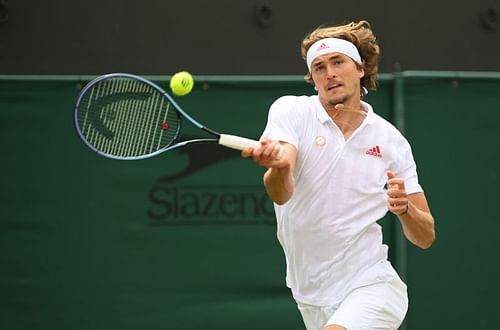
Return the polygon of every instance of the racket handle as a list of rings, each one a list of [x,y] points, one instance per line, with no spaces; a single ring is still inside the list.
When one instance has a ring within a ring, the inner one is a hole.
[[[221,134],[218,143],[226,147],[238,150],[242,150],[247,147],[254,146],[254,147],[259,145],[259,142],[254,140],[233,135]],[[282,145],[279,145],[279,151],[275,159],[277,161],[281,160],[284,154],[284,149]]]
[[[218,143],[226,147],[238,150],[242,150],[247,147],[254,146],[258,146],[259,142],[254,140],[237,136],[224,134],[221,134]]]

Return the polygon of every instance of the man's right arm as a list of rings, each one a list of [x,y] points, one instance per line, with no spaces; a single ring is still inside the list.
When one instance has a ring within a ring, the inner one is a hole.
[[[242,151],[242,157],[252,157],[255,162],[259,165],[268,168],[264,175],[263,180],[267,193],[274,202],[281,205],[287,202],[293,194],[294,188],[294,176],[293,176],[295,165],[297,152],[295,146],[291,144],[272,140],[266,138],[261,140],[259,147],[249,147]]]
[[[294,178],[293,174],[295,165],[296,155],[296,150],[293,145],[286,143],[281,143],[281,148],[283,148],[283,156],[274,167],[270,167],[265,173],[263,179],[267,193],[274,202],[280,205],[284,204],[292,197],[294,190]]]

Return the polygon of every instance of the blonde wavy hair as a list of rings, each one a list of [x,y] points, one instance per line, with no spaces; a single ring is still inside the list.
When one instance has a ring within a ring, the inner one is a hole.
[[[378,70],[378,62],[380,54],[380,49],[375,36],[372,30],[369,22],[365,20],[357,22],[352,22],[348,24],[335,26],[321,26],[316,29],[307,35],[302,42],[301,47],[301,56],[306,61],[308,49],[317,41],[321,39],[334,37],[343,39],[351,42],[356,46],[361,56],[363,63],[362,67],[366,73],[361,80],[361,86],[369,90],[375,90],[377,86],[376,77]],[[308,82],[314,85],[311,74],[307,73],[303,78]]]

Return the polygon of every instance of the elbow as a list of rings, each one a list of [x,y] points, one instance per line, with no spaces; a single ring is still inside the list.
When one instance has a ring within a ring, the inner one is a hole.
[[[288,191],[284,193],[283,192],[279,193],[274,193],[274,194],[269,191],[268,192],[269,197],[271,198],[273,202],[280,206],[286,204],[290,199],[293,194],[293,189],[292,191]]]
[[[273,202],[280,206],[286,204],[288,202],[289,198],[276,198],[278,199],[273,199]]]
[[[283,205],[289,201],[293,195],[294,189],[293,185],[285,185],[277,187],[272,185],[268,185],[267,182],[264,182],[267,194],[274,203],[278,205]]]
[[[433,230],[426,238],[426,239],[420,242],[416,245],[422,249],[426,250],[430,248],[433,244],[434,243],[436,238],[435,231]]]
[[[417,237],[415,244],[416,245],[422,249],[426,250],[430,248],[434,243],[436,239],[436,235],[434,218],[429,214],[429,216],[427,221],[425,221],[426,225],[421,228],[420,233]]]

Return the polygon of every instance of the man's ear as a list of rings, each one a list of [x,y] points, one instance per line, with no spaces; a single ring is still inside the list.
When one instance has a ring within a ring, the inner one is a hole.
[[[359,78],[361,79],[362,78],[365,76],[365,72],[363,67],[359,67],[358,69],[360,76]]]
[[[315,91],[318,91],[315,83],[312,77],[312,75],[310,79],[310,84],[312,84],[312,87],[313,85]]]

